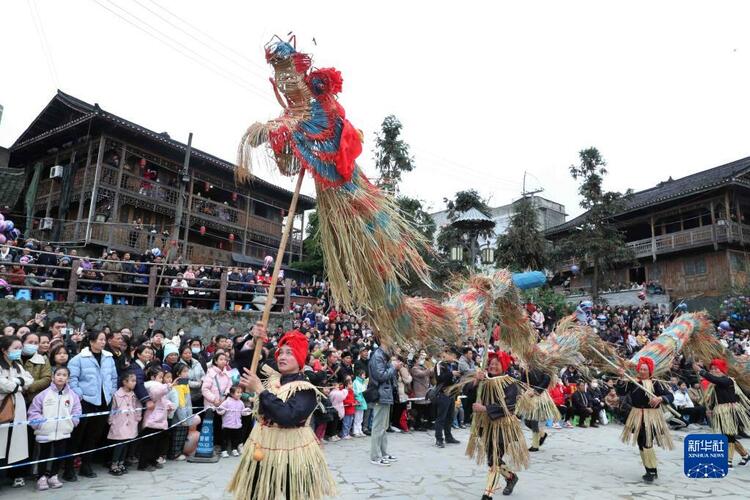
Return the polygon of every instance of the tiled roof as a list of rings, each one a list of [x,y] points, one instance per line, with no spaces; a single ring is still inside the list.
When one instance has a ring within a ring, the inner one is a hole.
[[[640,209],[660,204],[667,201],[702,192],[733,182],[740,176],[750,171],[750,156],[733,162],[689,175],[675,180],[671,179],[660,183],[653,187],[639,192],[633,193],[625,208],[618,216]],[[586,212],[573,219],[545,231],[548,236],[566,231],[581,224],[585,220]]]
[[[25,182],[25,171],[21,169],[0,168],[0,208],[6,207],[13,208],[16,204],[24,188]]]
[[[27,129],[11,147],[11,150],[19,149],[40,139],[81,123],[93,117],[100,118],[116,125],[124,127],[183,153],[188,145],[170,138],[167,134],[158,133],[103,110],[98,104],[90,104],[59,90],[50,104],[57,101],[78,112],[83,115],[34,137],[26,137],[34,124]],[[191,156],[198,158],[225,170],[233,172],[237,166],[224,160],[195,148],[191,148]],[[291,196],[291,192],[283,188],[257,177],[253,176],[252,181],[266,188]],[[305,195],[299,195],[300,205],[305,209],[314,207],[315,199]],[[41,119],[40,115],[34,123]],[[45,110],[51,106],[49,104]]]

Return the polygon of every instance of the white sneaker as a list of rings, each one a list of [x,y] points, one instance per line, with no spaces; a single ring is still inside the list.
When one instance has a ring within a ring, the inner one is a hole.
[[[392,426],[391,425],[390,429],[392,432],[401,433],[402,431],[402,430],[396,427]]]
[[[228,458],[229,456],[228,452],[226,451],[222,451],[221,454],[221,458]]]
[[[244,443],[243,445],[242,443],[238,445],[238,448],[237,448],[240,453],[242,453],[244,447]]]
[[[233,450],[232,449],[231,455],[234,457],[238,457],[240,454],[237,449]]]
[[[174,460],[179,461],[185,461],[187,457],[183,454],[181,454]]]
[[[383,458],[382,458],[375,460],[371,460],[370,463],[374,465],[386,466],[390,466],[391,465],[389,461]]]
[[[561,425],[558,423],[554,423],[553,426],[554,429],[562,429]]]
[[[38,479],[36,487],[38,491],[44,491],[49,489],[48,480],[46,476],[43,476]]]
[[[159,464],[164,465],[166,463],[166,459],[163,457],[158,457],[156,461]]]
[[[330,442],[336,442],[340,440],[340,438],[338,436],[334,435],[335,436],[331,436],[329,439]]]
[[[345,436],[341,439],[348,440],[352,439],[352,436],[351,435],[347,435]]]

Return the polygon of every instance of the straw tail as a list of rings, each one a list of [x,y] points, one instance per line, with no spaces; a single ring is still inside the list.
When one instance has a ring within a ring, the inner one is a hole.
[[[269,140],[267,125],[257,122],[249,126],[245,133],[244,133],[238,146],[237,155],[237,167],[235,170],[235,178],[238,183],[249,181],[252,176],[255,169],[253,157],[256,153],[256,149]]]
[[[680,351],[691,342],[691,337],[712,330],[712,325],[706,314],[702,312],[684,314],[678,317],[655,339],[646,345],[631,358],[633,366],[637,365],[639,359],[645,356],[650,358],[654,363],[654,376],[658,377],[671,369],[672,362]]]
[[[723,345],[715,335],[713,324],[705,318],[707,323],[704,327],[695,332],[690,339],[685,345],[683,351],[686,357],[702,362],[705,366],[709,366],[712,359],[717,358],[725,359],[727,361],[728,375],[734,379],[740,387],[746,391],[750,391],[750,356],[746,355],[737,356]]]

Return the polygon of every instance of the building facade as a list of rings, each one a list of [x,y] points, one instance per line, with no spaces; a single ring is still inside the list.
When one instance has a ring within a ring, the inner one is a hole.
[[[153,247],[164,249],[175,246],[187,262],[228,265],[260,265],[266,255],[276,255],[292,192],[257,178],[244,185],[235,185],[233,164],[193,148],[187,169],[183,168],[187,145],[172,139],[165,133],[157,133],[60,91],[10,148],[9,172],[25,172],[25,185],[14,211],[25,214],[25,236],[62,246],[81,247],[87,250],[108,248],[139,254]],[[292,221],[293,229],[285,257],[285,264],[301,258],[304,211],[314,207],[314,199],[300,195],[298,216]],[[183,211],[180,227],[175,228],[177,210]],[[23,222],[15,216],[18,226]]]
[[[633,194],[622,213],[615,218],[635,258],[635,263],[608,271],[604,282],[599,285],[601,290],[632,286],[633,283],[656,282],[675,299],[719,296],[734,291],[742,291],[749,286],[750,249],[750,157],[677,179],[670,178],[649,189]],[[546,237],[554,242],[574,232],[584,221],[585,214],[546,231]],[[572,275],[567,266],[559,271],[569,277],[571,290],[585,292],[591,285],[590,274],[584,269],[581,274]]]
[[[539,196],[532,196],[531,200],[537,212],[539,230],[544,231],[564,223],[566,217],[565,208],[563,205]],[[514,207],[518,200],[509,204],[497,207],[491,208],[489,216],[495,221],[494,235],[489,238],[480,238],[479,244],[482,246],[489,244],[494,247],[498,236],[505,233],[509,225],[511,216],[513,215]],[[448,209],[430,214],[435,223],[436,229],[435,238],[439,232],[440,228],[450,223],[448,216]]]

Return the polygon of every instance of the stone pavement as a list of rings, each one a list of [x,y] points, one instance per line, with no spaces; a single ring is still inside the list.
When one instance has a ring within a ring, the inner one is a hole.
[[[532,454],[530,469],[520,473],[520,480],[512,497],[518,499],[536,499],[546,494],[556,499],[631,499],[635,498],[674,499],[708,498],[713,499],[750,498],[750,466],[736,468],[724,479],[699,480],[687,479],[682,472],[682,446],[685,433],[675,433],[675,449],[670,452],[658,450],[659,478],[653,486],[646,486],[641,479],[643,472],[637,449],[619,442],[620,426],[610,425],[596,429],[574,429],[552,430],[542,451]],[[369,438],[355,439],[325,445],[325,451],[342,499],[382,498],[387,499],[480,499],[484,485],[486,469],[468,460],[463,454],[468,431],[460,430],[454,434],[463,444],[437,449],[428,433],[389,434],[389,451],[400,459],[392,467],[380,467],[369,464]],[[94,479],[81,478],[77,483],[66,484],[62,489],[35,493],[30,483],[25,490],[1,489],[0,496],[3,500],[26,500],[30,498],[62,500],[147,498],[153,500],[229,499],[223,491],[238,459],[229,457],[215,464],[167,463],[164,469],[149,473],[134,471],[123,477],[113,477],[98,467],[99,477]],[[503,498],[499,491],[494,498]]]

